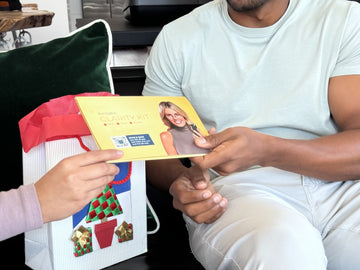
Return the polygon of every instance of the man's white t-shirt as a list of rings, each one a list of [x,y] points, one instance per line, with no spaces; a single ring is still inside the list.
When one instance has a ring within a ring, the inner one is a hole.
[[[342,0],[291,0],[286,12],[274,25],[263,28],[246,28],[235,23],[229,18],[226,0],[215,0],[198,8],[164,27],[157,38],[153,46],[145,68],[147,77],[143,95],[186,96],[194,106],[207,128],[214,127],[219,131],[236,126],[245,126],[266,134],[287,138],[310,139],[339,132],[331,117],[328,102],[328,82],[331,77],[343,75],[360,74],[360,3]]]

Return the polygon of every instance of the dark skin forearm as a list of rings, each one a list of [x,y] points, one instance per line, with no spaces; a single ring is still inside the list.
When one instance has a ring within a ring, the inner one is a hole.
[[[352,180],[360,178],[360,129],[348,130],[334,135],[322,137],[314,140],[305,141],[293,140],[288,140],[276,138],[269,140],[272,146],[268,147],[270,153],[266,156],[273,158],[268,158],[264,165],[272,166],[322,179],[331,180]]]
[[[240,127],[226,129],[222,132],[206,137],[206,141],[198,145],[201,147],[213,148],[212,152],[202,157],[192,158],[193,162],[204,168],[213,168],[222,175],[227,175],[237,171],[242,171],[255,165],[269,166],[321,179],[333,181],[338,181],[360,179],[360,129],[347,130],[334,135],[326,136],[311,140],[305,140],[285,139],[268,135],[262,134],[248,128]]]
[[[163,190],[168,191],[171,185],[179,176],[183,174],[186,169],[183,165],[180,160],[175,158],[176,159],[154,160],[150,161],[146,161],[146,177],[147,181],[157,188]]]
[[[347,180],[360,179],[360,108],[359,104],[360,96],[360,75],[349,75],[347,76],[340,76],[331,78],[329,82],[328,99],[331,112],[334,120],[342,132],[330,136],[326,136],[310,141],[284,141],[282,148],[278,148],[277,155],[283,159],[269,161],[279,168],[286,169],[322,179],[333,180]]]
[[[226,209],[227,205],[227,199],[222,197],[221,194],[217,193],[210,181],[210,178],[207,171],[202,171],[199,167],[195,166],[188,168],[184,166],[179,159],[165,159],[167,160],[146,161],[147,173],[147,181],[154,186],[165,191],[169,191],[173,198],[173,206],[190,217],[196,222],[201,223],[210,223],[214,221],[222,215]]]

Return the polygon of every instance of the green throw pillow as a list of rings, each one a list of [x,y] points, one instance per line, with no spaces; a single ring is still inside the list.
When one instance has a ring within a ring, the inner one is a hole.
[[[110,63],[112,52],[112,38],[110,28],[104,20],[96,20],[91,23],[75,31],[66,37],[55,39],[45,43],[16,49],[0,54],[0,94],[0,108],[3,121],[1,136],[2,148],[2,168],[7,169],[7,173],[3,175],[11,175],[11,178],[0,181],[0,191],[18,187],[22,183],[21,142],[19,133],[18,122],[21,118],[43,103],[50,99],[66,95],[87,92],[109,91],[113,92],[113,84],[111,76]]]

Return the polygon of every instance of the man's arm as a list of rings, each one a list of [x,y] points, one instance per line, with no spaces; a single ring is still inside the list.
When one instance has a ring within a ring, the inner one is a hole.
[[[199,139],[195,142],[201,147],[214,148],[211,153],[203,157],[198,157],[192,160],[203,168],[209,168],[213,167],[221,174],[225,175],[235,171],[240,171],[255,165],[270,166],[326,180],[339,180],[360,179],[360,75],[353,75],[349,76],[340,76],[330,79],[328,95],[330,109],[334,120],[342,131],[337,134],[312,140],[291,140],[265,135],[243,127],[232,128],[206,138],[206,141]]]
[[[155,187],[165,191],[168,191],[172,183],[181,175],[186,171],[186,167],[182,164],[180,160],[175,158],[176,159],[154,160],[150,161],[146,161],[146,180]]]
[[[168,159],[164,160],[146,161],[146,167],[147,181],[156,187],[163,190],[169,190],[169,192],[173,197],[173,206],[191,218],[196,222],[201,223],[210,223],[214,221],[222,215],[226,209],[228,201],[219,194],[215,192],[214,188],[211,183],[207,170],[203,170],[197,166],[192,166],[191,168],[187,168],[177,159]]]

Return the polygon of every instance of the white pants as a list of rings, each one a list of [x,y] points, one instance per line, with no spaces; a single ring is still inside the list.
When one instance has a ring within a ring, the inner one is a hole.
[[[259,269],[282,270],[321,270],[326,269],[343,270],[360,269],[360,181],[330,182],[307,177],[273,168],[258,168],[222,178],[214,183],[216,190],[229,201],[227,210],[220,219],[211,224],[197,224],[188,217],[184,216],[190,236],[190,246],[195,256],[206,269],[247,269],[252,270]]]

